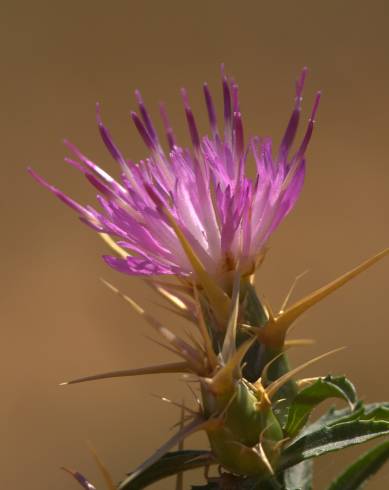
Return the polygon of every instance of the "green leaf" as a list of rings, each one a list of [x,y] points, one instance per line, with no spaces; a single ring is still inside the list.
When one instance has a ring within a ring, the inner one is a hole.
[[[264,345],[257,341],[250,348],[245,356],[242,369],[244,377],[251,382],[255,382],[261,375],[263,369],[267,364],[271,362],[267,373],[269,381],[274,381],[290,370],[288,360],[286,354],[283,354],[281,348],[275,350]],[[243,298],[241,307],[241,311],[244,312],[243,323],[256,327],[262,327],[269,321],[269,313],[259,298],[253,285],[251,285],[246,281],[242,282],[242,288],[241,290]],[[297,394],[297,388],[294,380],[289,380],[286,384],[279,389],[276,395],[273,399],[273,402],[277,402],[274,411],[281,424],[285,422],[287,415],[287,409],[290,402]],[[239,345],[248,338],[247,333],[238,330],[237,340]]]
[[[336,451],[354,445],[359,444],[378,437],[389,435],[389,409],[380,410],[376,409],[369,415],[363,414],[357,419],[344,422],[334,421],[329,425],[325,425],[315,430],[305,433],[290,444],[282,453],[280,464],[280,469],[285,469],[307,459],[317,457],[329,452]],[[378,413],[380,418],[374,416]]]
[[[285,490],[285,487],[276,480],[278,479],[272,477],[264,480],[262,477],[261,479],[255,478],[250,478],[246,479],[242,486],[242,490]]]
[[[372,418],[385,419],[387,415],[387,411],[389,410],[389,402],[374,403],[365,405],[360,401],[355,406],[353,412],[349,408],[341,409],[337,409],[334,407],[330,408],[327,413],[326,413],[310,425],[305,427],[295,440],[296,441],[303,436],[318,430],[324,426],[333,425],[341,422],[345,422],[358,419],[363,420],[367,420]]]
[[[285,490],[312,490],[313,486],[312,482],[313,472],[313,464],[311,460],[307,460],[300,463],[285,470],[284,474],[284,478]]]
[[[243,322],[255,327],[261,327],[265,325],[268,320],[267,312],[261,303],[258,297],[254,286],[246,281],[242,282],[241,295],[243,299],[240,310],[242,311],[244,315]],[[243,371],[244,377],[249,381],[254,382],[260,377],[263,366],[263,359],[262,346],[259,342],[255,342],[250,348],[245,357]],[[238,331],[237,344],[240,345],[249,338],[247,334],[240,331]]]
[[[206,485],[201,486],[192,486],[192,490],[207,490],[230,489],[234,488],[242,490],[287,490],[283,485],[279,483],[275,477],[273,478],[266,479],[235,477],[231,475],[224,475],[228,478],[224,481],[223,477],[217,481],[208,482]]]
[[[267,480],[259,482],[254,485],[248,485],[244,487],[243,486],[244,490],[285,490],[284,486],[280,484],[275,480],[277,479],[269,479],[271,480]]]
[[[328,488],[328,490],[358,490],[366,483],[368,479],[376,473],[386,462],[389,458],[389,441],[386,441],[365,453],[331,484]]]
[[[356,394],[355,389],[351,382],[344,377],[336,377],[328,376],[325,378],[320,378],[312,384],[299,392],[291,404],[289,409],[287,421],[284,430],[289,437],[294,437],[302,428],[306,423],[311,413],[315,407],[328,398],[340,398],[349,403],[351,407],[354,407],[356,400]]]
[[[268,314],[258,297],[255,287],[246,281],[242,281],[241,290],[241,295],[243,299],[241,308],[244,313],[244,323],[257,327],[261,327],[265,325],[268,320]]]
[[[212,457],[210,451],[194,450],[181,450],[183,451],[171,452],[166,454],[137,477],[129,482],[125,480],[119,485],[118,490],[139,490],[145,488],[155,482],[162,479],[188,470],[206,466],[213,463]]]

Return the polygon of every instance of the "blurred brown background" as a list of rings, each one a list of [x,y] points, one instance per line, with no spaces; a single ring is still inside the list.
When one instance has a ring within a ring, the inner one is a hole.
[[[171,322],[175,320],[156,309],[151,296],[139,280],[111,272],[99,258],[105,248],[96,235],[78,222],[76,216],[31,180],[24,171],[28,164],[80,201],[94,203],[94,193],[83,178],[61,161],[66,152],[61,141],[65,136],[116,176],[116,167],[103,146],[96,131],[94,105],[98,99],[102,104],[104,120],[129,158],[136,159],[147,154],[129,119],[129,110],[134,107],[133,89],[140,88],[153,114],[157,115],[157,101],[166,101],[174,127],[184,142],[188,142],[179,93],[180,86],[187,87],[202,130],[207,130],[200,84],[207,79],[215,94],[219,95],[219,65],[223,60],[240,85],[247,134],[271,135],[278,142],[292,108],[294,81],[303,65],[310,66],[304,106],[306,117],[316,89],[324,90],[316,133],[309,152],[309,168],[305,189],[296,209],[273,237],[271,251],[258,276],[258,288],[277,307],[295,276],[307,268],[311,271],[298,286],[295,298],[328,281],[389,244],[388,185],[389,36],[387,31],[389,8],[388,1],[301,1],[297,2],[229,1],[80,1],[3,1],[0,25],[1,53],[2,217],[2,376],[0,486],[9,490],[76,489],[77,485],[58,469],[62,464],[79,469],[104,488],[84,441],[91,440],[117,480],[141,461],[169,436],[168,428],[177,421],[178,411],[157,400],[152,393],[181,399],[184,387],[181,381],[166,376],[100,382],[60,388],[58,382],[94,372],[140,366],[172,358],[145,337],[149,328],[98,280],[103,276]],[[347,345],[349,349],[311,368],[307,374],[346,373],[358,386],[360,395],[367,401],[388,399],[388,261],[384,261],[312,310],[300,322],[292,337],[316,337],[317,345],[292,352],[294,364],[337,346]],[[360,449],[324,458],[319,464],[315,489],[320,490]],[[382,490],[389,487],[389,467],[368,488]],[[168,480],[154,487],[160,489],[173,488]],[[202,438],[194,438],[187,446],[205,444]]]

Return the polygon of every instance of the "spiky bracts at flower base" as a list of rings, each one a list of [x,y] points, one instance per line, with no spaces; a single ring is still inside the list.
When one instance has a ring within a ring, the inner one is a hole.
[[[287,298],[278,314],[257,295],[253,283],[255,270],[263,259],[268,238],[292,208],[301,190],[305,171],[305,154],[312,132],[320,95],[316,96],[306,132],[297,150],[290,154],[299,123],[303,88],[306,74],[305,68],[296,84],[295,106],[277,154],[273,155],[270,139],[251,138],[245,147],[237,84],[222,73],[224,112],[223,134],[217,124],[216,113],[208,86],[203,85],[212,136],[200,138],[186,91],[182,91],[185,112],[193,147],[192,152],[178,146],[163,106],[161,110],[170,152],[164,151],[139,92],[135,92],[141,114],[131,113],[131,117],[150,152],[149,158],[136,164],[126,159],[117,147],[102,122],[98,107],[98,124],[104,143],[121,168],[121,181],[117,182],[68,142],[77,159],[65,160],[81,171],[99,192],[98,199],[103,211],[78,204],[30,170],[37,180],[80,214],[81,220],[100,233],[116,254],[105,258],[108,264],[121,272],[144,276],[147,284],[167,302],[170,311],[193,324],[186,337],[174,333],[130,298],[106,282],[108,287],[128,302],[162,338],[164,345],[180,359],[164,365],[144,367],[94,375],[63,383],[70,384],[106,378],[165,373],[181,373],[195,396],[195,408],[164,399],[179,407],[182,413],[179,431],[117,487],[99,458],[93,453],[109,490],[133,490],[142,488],[162,477],[178,473],[177,490],[183,489],[182,472],[192,468],[217,464],[229,472],[214,480],[209,479],[208,488],[309,490],[310,470],[306,465],[296,473],[301,481],[297,481],[293,469],[296,464],[332,449],[327,429],[326,450],[306,440],[301,449],[302,432],[314,407],[326,398],[335,397],[345,400],[358,424],[357,442],[389,433],[389,414],[374,411],[374,425],[357,403],[356,393],[351,383],[342,377],[313,378],[305,380],[293,379],[302,369],[339,349],[313,359],[294,369],[289,368],[285,350],[289,345],[308,344],[306,340],[289,340],[286,336],[292,323],[309,308],[366,269],[388,253],[384,251],[289,307]],[[201,429],[207,433],[211,451],[182,451],[182,440]],[[250,154],[257,165],[254,181],[246,175],[245,165]],[[86,490],[96,488],[77,472],[68,470]],[[333,439],[337,450],[341,446],[338,421]],[[178,283],[167,282],[156,276],[177,276]],[[170,451],[178,444],[181,450],[175,453]],[[311,445],[311,453],[302,454]]]
[[[106,283],[111,290],[119,295],[135,309],[165,341],[169,349],[182,359],[176,363],[104,373],[73,380],[64,384],[72,384],[108,378],[168,373],[184,373],[184,379],[190,374],[189,382],[191,389],[194,383],[198,383],[199,395],[194,409],[175,402],[169,402],[184,409],[186,425],[125,480],[120,488],[130,489],[132,481],[154,464],[180,441],[198,431],[206,431],[212,451],[207,460],[202,462],[205,466],[217,463],[237,476],[265,478],[276,474],[283,447],[291,442],[304,426],[300,425],[297,431],[288,432],[288,427],[294,424],[288,416],[289,407],[302,391],[323,377],[296,382],[292,380],[302,369],[339,349],[330,352],[317,357],[292,370],[286,371],[285,349],[290,345],[307,344],[305,340],[289,341],[285,338],[288,329],[296,318],[313,305],[366,269],[387,254],[386,250],[359,265],[359,266],[275,315],[268,310],[268,320],[265,324],[255,327],[239,323],[239,317],[245,314],[241,310],[247,299],[240,286],[240,275],[236,274],[231,300],[229,317],[221,345],[219,341],[220,336],[205,320],[197,288],[193,290],[194,301],[193,308],[198,337],[190,336],[188,341],[178,336],[145,311],[129,297],[121,293],[110,284]],[[255,344],[263,347],[258,352],[268,360],[257,380],[250,382],[243,376],[242,365],[249,349]],[[346,395],[336,390],[330,392],[330,396],[341,397],[353,406],[357,400],[353,390]],[[167,296],[162,293],[169,302],[185,311],[188,307],[171,293]],[[238,337],[240,332],[247,332],[248,337],[239,345]],[[258,310],[258,318],[262,318],[263,311]],[[289,390],[281,391],[287,385]]]

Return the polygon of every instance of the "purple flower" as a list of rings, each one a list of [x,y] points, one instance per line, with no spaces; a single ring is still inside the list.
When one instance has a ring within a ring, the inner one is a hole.
[[[139,110],[131,113],[132,120],[149,150],[149,157],[137,163],[128,160],[115,144],[101,119],[99,105],[97,105],[97,121],[101,136],[108,150],[121,168],[121,179],[117,181],[89,159],[70,143],[65,142],[76,158],[64,160],[81,171],[98,192],[97,197],[101,209],[80,205],[29,169],[34,178],[77,212],[82,221],[97,231],[112,236],[120,247],[129,253],[126,257],[104,256],[108,264],[121,272],[136,275],[173,275],[186,276],[194,273],[193,256],[213,277],[220,277],[239,266],[242,274],[252,273],[263,254],[265,246],[271,234],[295,204],[303,185],[305,170],[305,154],[313,130],[315,114],[319,103],[320,92],[316,97],[306,131],[301,143],[292,155],[291,150],[299,123],[303,88],[307,70],[304,68],[296,86],[295,105],[277,154],[273,153],[271,138],[252,137],[245,145],[242,119],[239,102],[238,85],[222,72],[222,87],[224,103],[224,126],[222,131],[218,126],[215,108],[207,83],[203,88],[210,126],[210,136],[200,137],[185,89],[181,90],[186,118],[193,147],[189,149],[178,146],[163,104],[161,111],[169,151],[164,150],[139,92],[135,92]],[[249,155],[255,160],[256,174],[253,180],[245,173]]]

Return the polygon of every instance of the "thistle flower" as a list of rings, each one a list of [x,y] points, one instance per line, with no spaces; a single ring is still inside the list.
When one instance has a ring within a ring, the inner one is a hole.
[[[193,147],[191,151],[178,146],[163,106],[161,112],[169,148],[168,155],[163,149],[140,94],[136,92],[140,115],[130,114],[151,155],[137,164],[125,159],[102,123],[98,105],[97,118],[102,140],[121,168],[121,182],[117,182],[70,143],[66,143],[78,159],[64,159],[81,171],[97,190],[102,211],[79,204],[30,170],[34,178],[80,214],[82,221],[103,235],[119,257],[104,257],[108,264],[121,272],[140,276],[173,275],[181,279],[178,285],[152,278],[147,283],[165,298],[173,312],[195,324],[196,331],[177,335],[126,295],[107,283],[109,288],[126,300],[162,338],[165,347],[181,359],[171,363],[103,373],[76,379],[62,384],[71,384],[107,378],[181,372],[195,398],[195,408],[163,398],[181,409],[179,431],[117,486],[96,452],[92,452],[108,490],[137,490],[167,475],[178,474],[176,490],[183,490],[182,473],[187,469],[218,463],[232,474],[217,479],[217,488],[232,488],[226,481],[234,482],[234,488],[311,488],[312,469],[305,460],[344,447],[389,434],[389,410],[386,404],[364,408],[358,400],[354,387],[345,377],[330,376],[298,380],[294,379],[305,367],[341,349],[335,349],[290,370],[285,350],[288,345],[306,344],[306,340],[288,341],[286,337],[293,322],[308,309],[389,254],[388,248],[288,307],[291,290],[278,313],[258,298],[252,281],[247,281],[263,258],[267,240],[298,199],[304,179],[306,150],[312,134],[320,93],[316,97],[304,137],[293,155],[291,151],[298,127],[306,68],[296,84],[295,105],[277,154],[273,156],[271,140],[253,137],[245,147],[237,84],[222,73],[224,108],[223,135],[216,124],[216,113],[208,86],[203,86],[212,135],[200,138],[186,91],[182,90],[185,111]],[[314,408],[321,402],[334,397],[347,402],[352,413],[340,413],[303,430]],[[211,451],[183,452],[183,441],[196,431],[206,431]],[[67,470],[84,489],[93,490],[94,486],[78,472]],[[249,155],[256,161],[256,175],[253,181],[245,173]],[[368,476],[376,466],[374,458]],[[170,453],[177,444],[180,451]]]
[[[161,110],[169,151],[164,151],[139,91],[135,92],[140,114],[131,111],[131,117],[150,153],[146,159],[135,163],[125,157],[116,145],[101,119],[100,108],[97,104],[97,121],[101,136],[109,152],[119,164],[121,171],[121,181],[116,181],[69,142],[64,142],[77,158],[64,160],[81,171],[98,192],[97,198],[102,210],[81,205],[47,182],[30,169],[34,178],[77,212],[82,221],[97,231],[113,237],[122,256],[104,256],[105,261],[116,270],[133,275],[173,275],[192,278],[201,283],[201,270],[205,270],[222,285],[224,276],[238,267],[242,275],[251,275],[263,255],[268,238],[293,207],[300,193],[304,181],[306,152],[312,134],[320,93],[316,97],[305,134],[297,150],[292,155],[291,150],[299,124],[304,83],[307,71],[305,67],[296,83],[294,108],[277,153],[273,155],[271,138],[252,137],[245,145],[237,84],[222,71],[222,86],[224,105],[224,127],[222,132],[218,126],[214,104],[207,83],[203,88],[210,126],[210,136],[200,137],[186,90],[181,91],[189,131],[192,143],[192,150],[178,146],[163,104]],[[254,180],[247,177],[246,166],[249,156],[255,160],[256,174]]]

